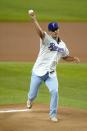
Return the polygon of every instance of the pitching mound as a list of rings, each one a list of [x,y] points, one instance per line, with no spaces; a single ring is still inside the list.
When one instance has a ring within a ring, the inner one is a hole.
[[[35,104],[31,110],[27,110],[25,105],[9,105],[8,107],[4,106],[0,106],[0,131],[87,131],[87,110],[82,110],[66,108],[59,108],[58,113],[58,117],[59,121],[57,123],[53,123],[49,118],[49,107],[46,105],[42,105],[38,104],[38,105]]]

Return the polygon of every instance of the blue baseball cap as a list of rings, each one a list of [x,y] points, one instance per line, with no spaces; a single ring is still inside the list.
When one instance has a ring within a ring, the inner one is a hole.
[[[55,22],[52,22],[48,24],[48,30],[53,32],[59,28],[59,24]]]

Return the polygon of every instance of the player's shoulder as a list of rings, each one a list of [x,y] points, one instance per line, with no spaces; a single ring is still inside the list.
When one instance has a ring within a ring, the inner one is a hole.
[[[60,44],[64,45],[65,47],[66,45],[66,43],[62,40],[60,40]]]
[[[49,40],[50,39],[50,35],[45,31],[44,32],[44,36],[43,41],[45,39]]]
[[[45,36],[49,37],[49,35],[45,30],[44,32]]]
[[[60,47],[66,48],[67,47],[66,43],[62,40],[61,39],[59,46],[60,44]]]
[[[40,46],[43,45],[47,45],[49,43],[50,39],[50,37],[46,31],[44,31],[44,36],[42,40],[40,37]]]

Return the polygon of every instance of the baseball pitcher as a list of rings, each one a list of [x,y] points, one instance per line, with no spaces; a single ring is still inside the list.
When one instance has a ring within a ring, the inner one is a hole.
[[[37,58],[32,70],[32,73],[30,85],[30,89],[28,94],[27,107],[30,109],[32,107],[32,103],[35,99],[37,95],[38,91],[39,88],[43,80],[46,85],[49,91],[51,97],[50,102],[50,109],[49,116],[51,121],[56,122],[58,121],[58,117],[57,119],[58,113],[57,115],[58,107],[58,80],[56,72],[56,66],[59,60],[62,59],[66,61],[72,61],[77,63],[79,62],[79,58],[77,57],[73,57],[69,55],[69,51],[65,43],[60,39],[59,34],[59,28],[60,28],[58,23],[54,22],[49,23],[48,25],[48,29],[49,33],[46,32],[42,29],[37,20],[35,12],[33,10],[29,10],[29,15],[32,19],[32,21],[34,24],[37,32],[40,38],[40,50]]]

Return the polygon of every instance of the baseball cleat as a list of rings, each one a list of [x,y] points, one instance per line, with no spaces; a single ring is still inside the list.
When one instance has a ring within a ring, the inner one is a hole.
[[[51,119],[50,117],[51,121],[56,122],[58,122],[58,119],[56,117],[52,117]]]
[[[32,107],[32,102],[29,100],[27,100],[27,108],[31,109]]]

